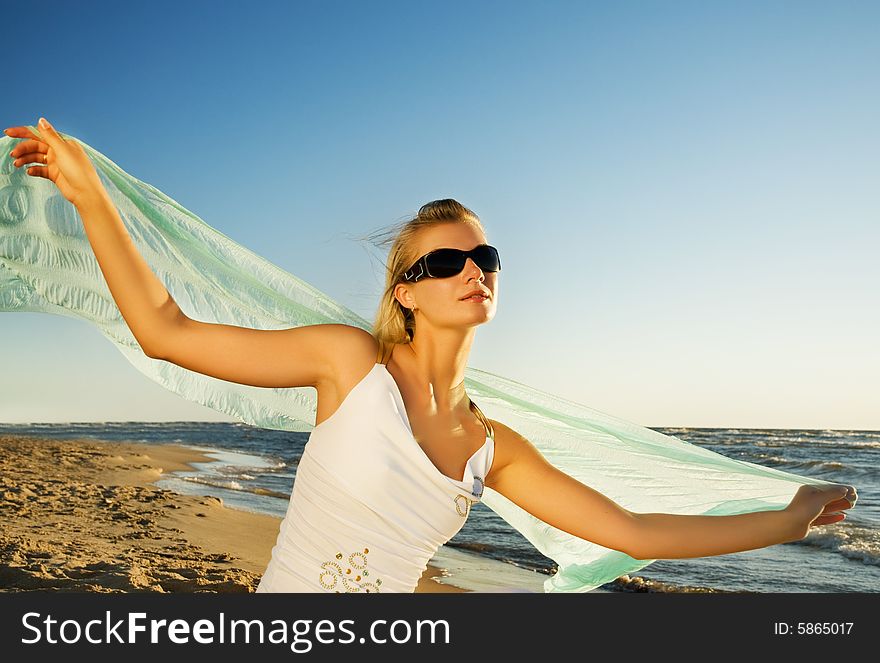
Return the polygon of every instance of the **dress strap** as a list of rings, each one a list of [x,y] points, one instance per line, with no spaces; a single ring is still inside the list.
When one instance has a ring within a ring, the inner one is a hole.
[[[485,427],[487,434],[494,442],[495,438],[494,428],[488,419],[477,405],[469,398],[471,409],[478,417]]]

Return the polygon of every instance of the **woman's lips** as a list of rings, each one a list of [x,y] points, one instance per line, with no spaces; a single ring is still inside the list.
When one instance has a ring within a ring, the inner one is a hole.
[[[475,295],[468,298],[463,299],[460,301],[469,302],[476,302],[480,303],[484,301],[489,298],[478,295]]]

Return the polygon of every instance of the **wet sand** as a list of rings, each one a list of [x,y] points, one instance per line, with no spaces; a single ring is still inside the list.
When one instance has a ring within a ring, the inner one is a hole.
[[[280,526],[281,518],[229,508],[217,497],[184,495],[155,487],[152,483],[170,472],[195,469],[188,463],[212,461],[210,457],[186,446],[46,439],[2,434],[0,448],[0,591],[179,592],[254,592],[269,561]],[[428,565],[416,592],[445,593],[467,591],[430,579],[443,574],[442,570]]]

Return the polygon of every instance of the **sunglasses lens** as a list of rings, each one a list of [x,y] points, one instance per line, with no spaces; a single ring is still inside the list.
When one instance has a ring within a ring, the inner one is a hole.
[[[464,267],[466,261],[466,257],[464,253],[455,249],[440,249],[429,255],[427,259],[428,268],[431,275],[438,278],[444,278],[456,275],[461,272]]]
[[[475,249],[474,260],[481,270],[492,272],[500,271],[500,259],[497,250],[493,247],[487,245],[483,245]]]
[[[428,255],[427,260],[428,269],[431,275],[436,278],[446,278],[459,274],[465,266],[468,253],[457,249],[445,248],[439,249]],[[500,259],[497,251],[494,247],[483,245],[475,248],[471,255],[475,263],[484,271],[494,272],[500,270]]]

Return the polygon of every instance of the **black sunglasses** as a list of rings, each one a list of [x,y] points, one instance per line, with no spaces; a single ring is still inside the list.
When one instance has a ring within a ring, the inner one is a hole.
[[[413,266],[403,274],[404,281],[416,282],[422,278],[447,278],[458,274],[464,269],[468,256],[472,259],[483,272],[496,272],[501,270],[501,263],[497,249],[487,244],[482,244],[469,251],[452,248],[441,248],[430,252],[419,258]]]

